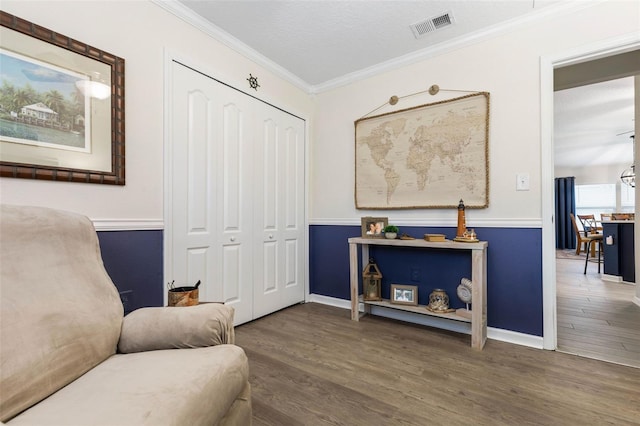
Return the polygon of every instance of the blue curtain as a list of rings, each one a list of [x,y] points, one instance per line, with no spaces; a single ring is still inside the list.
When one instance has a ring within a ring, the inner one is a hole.
[[[575,214],[575,177],[563,177],[561,178],[555,178],[555,214],[556,236],[556,248],[561,249],[576,249],[576,236],[571,222],[570,213]]]

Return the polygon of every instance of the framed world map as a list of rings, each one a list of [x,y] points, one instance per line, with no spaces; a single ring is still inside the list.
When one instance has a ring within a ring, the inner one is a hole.
[[[479,92],[473,94],[361,119],[355,121],[355,200],[357,209],[457,208],[459,201],[464,200],[465,208],[487,208],[489,203],[489,180],[488,157],[490,96],[488,92]]]

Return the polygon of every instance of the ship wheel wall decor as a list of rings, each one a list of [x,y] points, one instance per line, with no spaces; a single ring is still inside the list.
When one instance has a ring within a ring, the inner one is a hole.
[[[257,91],[257,88],[261,86],[258,83],[258,78],[253,76],[251,73],[248,79],[247,77],[247,81],[249,82],[250,87]]]

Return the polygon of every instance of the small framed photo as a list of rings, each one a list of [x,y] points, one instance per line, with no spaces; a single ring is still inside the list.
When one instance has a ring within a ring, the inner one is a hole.
[[[388,224],[388,218],[384,217],[361,217],[361,233],[363,238],[381,238],[385,235],[383,233],[384,229]]]
[[[411,305],[418,306],[418,287],[416,286],[409,285],[391,284],[391,297],[390,302],[394,304]]]

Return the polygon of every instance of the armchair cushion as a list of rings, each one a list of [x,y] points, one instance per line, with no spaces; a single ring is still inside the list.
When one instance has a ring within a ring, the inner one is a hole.
[[[248,364],[243,349],[233,345],[219,345],[205,348],[178,350],[165,350],[127,354],[116,354],[78,379],[70,386],[65,387],[11,420],[10,425],[120,426],[195,425],[215,425],[224,424],[223,418],[248,385]],[[250,406],[240,412],[251,414]]]
[[[120,353],[130,353],[153,350],[195,348],[234,343],[235,339],[233,324],[234,311],[231,307],[215,303],[205,303],[199,305],[187,307],[168,307],[142,308],[134,311],[124,317],[118,348]]]

